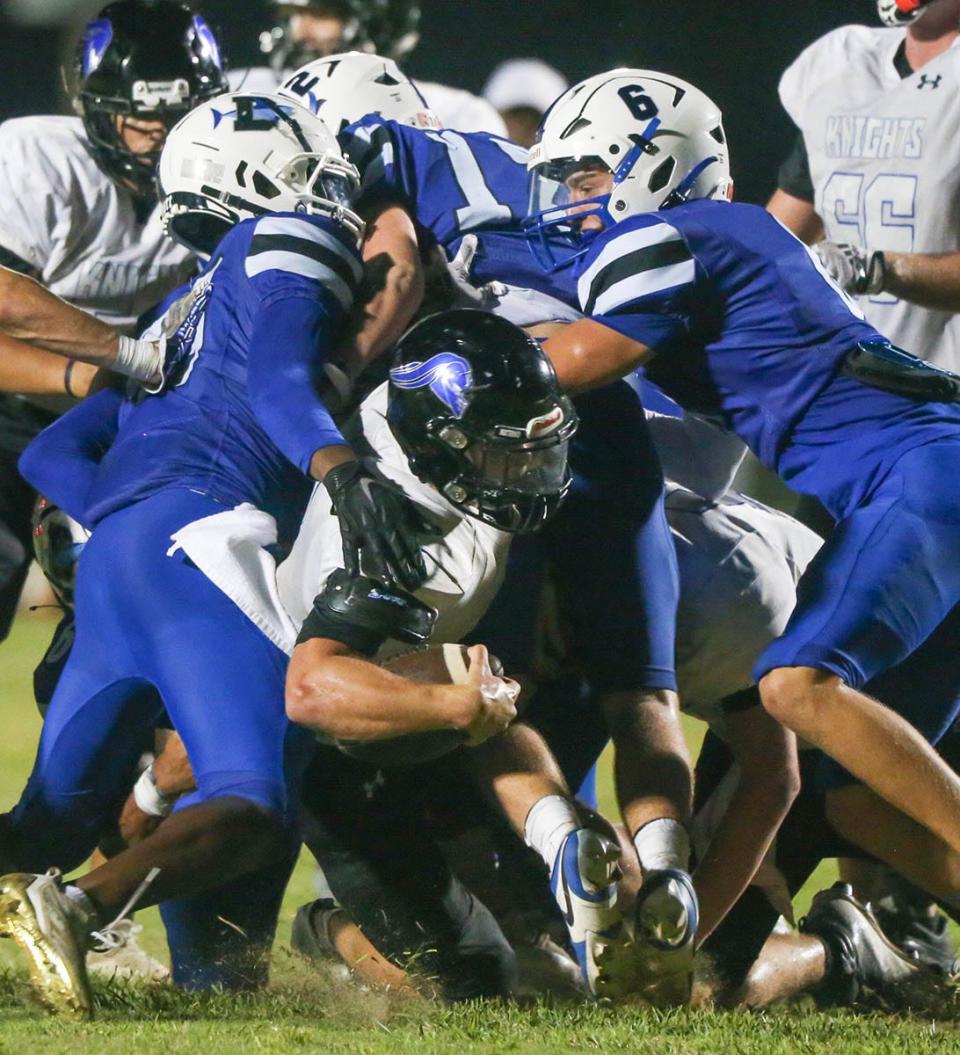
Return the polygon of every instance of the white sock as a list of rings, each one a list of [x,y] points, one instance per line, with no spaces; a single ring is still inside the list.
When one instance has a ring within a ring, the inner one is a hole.
[[[634,834],[633,841],[643,873],[670,868],[685,871],[689,871],[690,847],[690,837],[684,825],[674,819],[662,818],[647,823]]]
[[[527,814],[524,827],[524,836],[526,844],[536,850],[547,864],[548,868],[552,869],[563,841],[567,835],[583,826],[577,811],[572,802],[560,795],[549,795],[537,801]]]
[[[90,897],[81,889],[77,886],[72,884],[65,884],[62,888],[63,893],[76,905],[83,914],[87,934],[100,926],[99,912]]]

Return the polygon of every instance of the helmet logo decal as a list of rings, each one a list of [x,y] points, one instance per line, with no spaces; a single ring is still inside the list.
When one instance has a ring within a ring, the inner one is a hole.
[[[84,36],[81,65],[81,76],[86,77],[98,68],[113,38],[113,26],[109,19],[98,19],[89,23]]]
[[[222,58],[219,45],[209,25],[202,16],[195,15],[192,20],[199,44],[202,57],[210,61],[218,68],[222,68]]]
[[[211,107],[210,111],[213,117],[215,130],[225,118],[234,118],[236,131],[264,131],[275,128],[282,118],[290,118],[294,113],[293,107],[279,104],[270,99],[258,97],[236,97],[236,110],[222,112]]]
[[[564,421],[565,417],[563,407],[558,405],[554,409],[543,415],[531,419],[526,426],[526,434],[529,439],[535,439],[543,437],[557,430]]]
[[[390,381],[399,388],[409,390],[428,388],[459,420],[467,410],[472,387],[472,373],[470,365],[466,359],[453,353],[441,352],[422,362],[413,362],[390,370]]]

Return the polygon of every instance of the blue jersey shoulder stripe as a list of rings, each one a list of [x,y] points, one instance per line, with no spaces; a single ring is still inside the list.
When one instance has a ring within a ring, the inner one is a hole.
[[[692,257],[683,241],[670,241],[641,248],[616,259],[594,277],[584,309],[585,315],[603,314],[629,301],[691,281],[695,275]]]
[[[660,268],[692,259],[680,233],[671,225],[661,222],[633,226],[634,221],[626,221],[627,228],[621,231],[615,228],[600,240],[598,248],[578,281],[578,297],[585,313],[594,314],[604,309],[597,307],[598,300],[606,292],[633,276],[638,277],[637,293],[624,299],[632,299],[665,287],[654,277]],[[653,273],[640,281],[645,272]],[[660,249],[663,245],[671,248]]]

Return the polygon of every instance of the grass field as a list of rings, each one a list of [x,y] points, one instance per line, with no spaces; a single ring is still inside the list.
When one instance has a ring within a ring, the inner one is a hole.
[[[447,1009],[416,1000],[390,1000],[382,994],[363,992],[334,977],[317,973],[284,947],[293,910],[311,896],[311,868],[302,860],[285,901],[271,990],[256,997],[191,997],[163,987],[154,991],[113,985],[99,991],[100,1013],[96,1023],[83,1025],[52,1019],[25,1004],[24,977],[8,943],[0,941],[0,1055],[16,1052],[169,1055],[199,1051],[235,1055],[323,1051],[333,1053],[515,1053],[591,1051],[670,1055],[713,1053],[744,1055],[869,1055],[891,1053],[960,1055],[960,1010],[933,1015],[826,1013],[804,1006],[757,1014],[686,1011],[661,1012],[593,1007],[523,1009],[476,1005]],[[23,616],[2,648],[0,668],[0,810],[14,803],[29,769],[40,723],[30,692],[30,672],[49,638],[53,623],[41,616]],[[144,927],[143,944],[162,958],[164,941],[155,909],[137,915]],[[827,865],[799,900],[801,912],[812,891],[833,878]]]

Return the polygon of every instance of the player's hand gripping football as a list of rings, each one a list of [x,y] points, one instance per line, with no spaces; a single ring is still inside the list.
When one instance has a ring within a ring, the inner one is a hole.
[[[851,244],[822,241],[812,246],[824,268],[833,280],[847,293],[857,295],[876,295],[884,290],[886,276],[886,261],[882,252],[869,252]]]
[[[467,746],[477,746],[493,736],[503,731],[517,715],[516,703],[521,690],[520,685],[511,678],[495,675],[491,669],[489,653],[485,645],[472,645],[468,651],[470,662],[467,685],[478,691],[480,697],[478,710],[473,720],[467,727],[468,739]]]
[[[394,485],[370,473],[359,461],[353,460],[339,464],[327,472],[323,479],[340,526],[345,570],[352,575],[363,574],[413,593],[426,579],[426,568],[420,548],[421,541],[429,529],[414,504]]]

